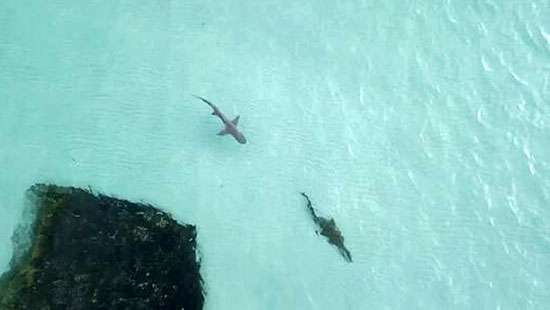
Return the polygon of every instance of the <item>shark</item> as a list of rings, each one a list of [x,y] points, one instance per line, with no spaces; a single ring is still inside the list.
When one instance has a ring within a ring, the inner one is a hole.
[[[316,231],[316,233],[326,237],[328,242],[333,245],[336,246],[339,252],[347,262],[352,262],[352,258],[351,254],[344,244],[344,238],[342,234],[336,225],[334,219],[322,217],[317,215],[314,208],[312,207],[312,203],[308,195],[303,192],[301,194],[306,200],[307,204],[307,208],[314,222],[318,227],[321,231]]]
[[[196,95],[192,95],[196,98],[204,102],[210,106],[214,110],[211,114],[218,117],[223,123],[225,127],[217,134],[221,136],[229,134],[235,138],[235,140],[241,144],[246,144],[247,140],[240,130],[237,127],[239,122],[240,116],[236,116],[233,120],[229,120],[220,110],[218,107],[206,99]]]

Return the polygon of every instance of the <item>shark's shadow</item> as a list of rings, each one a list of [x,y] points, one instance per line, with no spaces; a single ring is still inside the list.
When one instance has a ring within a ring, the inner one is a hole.
[[[351,254],[344,244],[344,238],[341,232],[336,225],[333,218],[328,218],[322,217],[317,215],[313,207],[310,199],[308,195],[302,192],[301,194],[306,200],[307,204],[307,208],[314,222],[317,226],[319,230],[316,231],[317,233],[322,235],[327,238],[327,241],[338,248],[339,252],[344,258],[347,261],[351,263],[352,259]]]

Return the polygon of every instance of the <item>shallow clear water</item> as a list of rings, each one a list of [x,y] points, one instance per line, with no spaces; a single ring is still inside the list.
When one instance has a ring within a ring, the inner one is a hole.
[[[93,187],[102,192],[137,201],[144,200],[170,211],[181,221],[197,224],[207,290],[207,309],[550,309],[550,4],[546,0],[526,1],[346,1],[338,4],[311,0],[293,1],[54,1],[3,0],[0,6],[0,268],[6,269],[11,253],[10,235],[20,218],[24,189],[37,182]],[[324,240],[316,236],[299,191],[308,191],[321,214],[335,217],[355,261],[349,265]],[[228,137],[215,136],[221,125],[206,106],[190,95],[201,94],[219,105],[231,117],[241,113],[240,126],[250,142],[243,147]]]

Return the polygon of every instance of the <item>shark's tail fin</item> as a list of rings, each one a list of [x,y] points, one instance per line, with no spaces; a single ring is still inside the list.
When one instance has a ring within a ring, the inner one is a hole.
[[[207,104],[211,107],[215,109],[215,105],[214,105],[209,101],[204,98],[203,97],[192,94],[190,94],[194,97],[202,101]]]

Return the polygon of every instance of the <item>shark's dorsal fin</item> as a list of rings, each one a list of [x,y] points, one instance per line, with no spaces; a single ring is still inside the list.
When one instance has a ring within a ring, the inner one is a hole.
[[[236,126],[237,126],[240,118],[240,114],[239,116],[235,117],[231,122]]]
[[[220,136],[228,134],[227,130],[225,129],[221,130],[221,131],[217,133],[217,135],[221,135]]]

